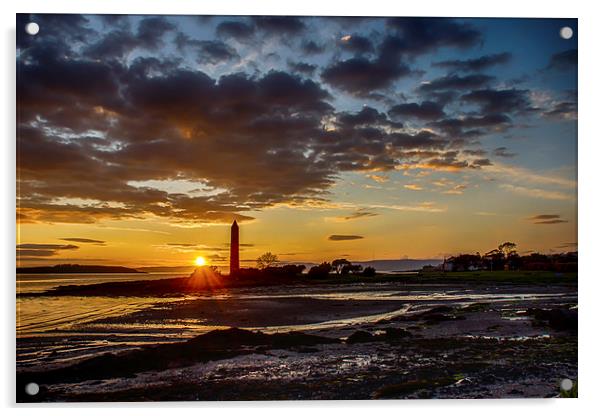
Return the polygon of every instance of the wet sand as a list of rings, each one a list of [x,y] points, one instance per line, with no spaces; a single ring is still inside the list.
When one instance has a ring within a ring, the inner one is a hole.
[[[313,399],[532,397],[553,397],[559,394],[558,383],[562,378],[577,378],[577,285],[476,285],[467,289],[461,285],[407,285],[399,283],[363,284],[341,286],[325,285],[238,289],[190,298],[165,301],[120,315],[95,319],[54,330],[18,338],[18,380],[29,380],[31,375],[42,379],[58,369],[79,372],[75,366],[84,364],[92,378],[73,380],[56,378],[44,386],[43,394],[36,398],[20,397],[21,400],[70,401]],[[293,331],[322,337],[327,341],[314,344],[291,342],[284,347],[262,341],[256,345],[239,345],[236,339],[218,351],[207,351],[202,336],[213,330],[225,330],[231,326],[265,334],[289,334]],[[133,368],[120,373],[95,376],[94,368],[103,368],[115,356],[129,363],[141,350],[143,354],[156,354],[152,362],[165,362],[165,368]],[[190,342],[201,343],[192,360],[184,360],[173,352]],[[552,315],[538,311],[558,311]],[[160,349],[170,345],[175,349]]]

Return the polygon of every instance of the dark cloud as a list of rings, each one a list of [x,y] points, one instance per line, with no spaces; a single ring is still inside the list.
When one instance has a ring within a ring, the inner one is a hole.
[[[138,25],[137,38],[146,49],[155,49],[161,45],[163,37],[166,33],[175,29],[175,25],[170,22],[164,17],[148,17],[140,21]]]
[[[363,236],[353,235],[330,235],[327,240],[334,241],[344,241],[361,239],[365,238]]]
[[[324,70],[321,75],[322,79],[327,83],[334,87],[349,93],[361,96],[365,96],[376,90],[384,89],[392,85],[394,81],[411,73],[410,68],[400,62],[381,57],[373,60],[363,57],[355,57],[347,60],[335,62]]]
[[[465,102],[479,105],[482,112],[489,113],[525,113],[536,110],[531,105],[528,95],[529,90],[507,89],[501,90],[485,89],[481,89],[462,95],[461,100]]]
[[[19,13],[16,17],[17,32],[16,32],[17,48],[22,49],[50,41],[60,43],[65,42],[69,44],[80,43],[87,43],[97,33],[89,27],[89,20],[85,16],[76,14],[37,14]],[[31,36],[25,32],[25,25],[30,22],[39,23],[41,36]]]
[[[110,27],[129,28],[130,26],[129,15],[109,14],[101,14],[103,15],[98,15],[100,19],[105,27]]]
[[[304,54],[307,55],[315,55],[320,54],[324,52],[326,48],[322,45],[320,45],[314,41],[312,40],[307,40],[309,41],[304,41],[301,45],[301,49]]]
[[[374,47],[370,39],[360,35],[355,34],[343,36],[338,43],[342,49],[351,52],[355,54],[362,54],[369,53],[374,51]]]
[[[473,156],[483,156],[487,154],[488,152],[482,149],[464,149],[463,148],[462,153]]]
[[[504,64],[510,61],[512,57],[512,54],[508,52],[504,52],[504,53],[485,55],[475,59],[463,60],[451,60],[436,62],[431,65],[435,67],[447,68],[452,70],[466,72],[479,72],[497,65]]]
[[[560,217],[560,215],[556,214],[540,214],[529,218],[531,219],[529,220],[540,220],[559,219]]]
[[[21,112],[18,153],[20,186],[19,219],[23,222],[70,222],[89,223],[105,219],[136,218],[147,215],[172,218],[176,221],[225,222],[252,219],[243,212],[281,202],[302,203],[306,200],[323,198],[337,171],[337,163],[323,157],[321,148],[322,118],[334,111],[329,103],[330,95],[316,83],[287,73],[274,71],[257,78],[235,73],[216,80],[199,71],[181,70],[157,59],[137,58],[127,68],[116,62],[109,63],[63,58],[59,49],[33,47],[25,53],[34,58],[22,63],[18,85]],[[170,180],[177,176],[204,183],[210,188],[224,190],[215,195],[197,197],[131,185],[129,181]],[[102,137],[69,139],[60,137],[61,131],[80,134],[91,128],[104,132]],[[74,198],[91,202],[85,204],[57,202],[57,198]],[[44,126],[32,126],[41,115]]]
[[[73,245],[45,244],[27,243],[29,244],[19,244],[16,246],[17,250],[16,254],[19,260],[24,260],[23,256],[38,257],[50,257],[55,255],[60,254],[60,251],[67,250],[76,250],[80,247]]]
[[[504,131],[511,125],[512,121],[506,114],[490,114],[483,116],[473,116],[455,119],[449,118],[429,123],[430,126],[439,130],[443,133],[449,136],[462,137],[477,137],[483,135],[488,131]]]
[[[491,152],[494,156],[506,158],[512,158],[516,156],[517,154],[508,151],[507,147],[498,147]]]
[[[472,162],[470,165],[471,168],[479,168],[485,166],[491,166],[493,165],[491,161],[490,160],[486,158],[481,158],[483,159],[477,159],[473,161]]]
[[[61,238],[61,240],[66,241],[73,242],[86,243],[98,245],[105,245],[106,241],[92,239],[86,238],[70,237],[72,238]]]
[[[556,103],[552,108],[547,111],[543,112],[544,117],[552,119],[563,120],[576,120],[578,112],[577,111],[577,102],[565,102]]]
[[[394,18],[387,21],[388,26],[395,32],[385,37],[378,47],[375,60],[357,56],[347,60],[335,62],[325,69],[322,74],[322,79],[332,86],[352,94],[365,97],[374,91],[388,88],[397,80],[413,73],[405,61],[405,57],[411,57],[429,52],[440,47],[469,47],[480,40],[480,33],[467,24],[457,22],[450,19],[434,18]],[[448,86],[442,85],[438,88],[425,88],[425,91],[433,91],[446,88],[457,88],[458,84],[463,82],[464,86],[459,88],[476,88],[487,83],[491,78],[483,79],[484,75],[475,75],[476,79],[447,79]]]
[[[414,166],[447,169],[475,168],[492,162],[460,151],[464,141],[511,126],[511,119],[503,113],[443,114],[443,107],[466,87],[489,82],[490,78],[447,77],[447,83],[427,92],[427,101],[390,106],[389,114],[366,105],[358,111],[337,111],[332,105],[337,102],[323,84],[304,77],[316,69],[313,62],[287,61],[291,71],[244,72],[213,76],[167,55],[171,49],[152,50],[169,40],[186,55],[197,56],[200,63],[220,63],[239,59],[228,40],[249,32],[238,25],[217,26],[221,39],[199,40],[177,32],[172,17],[168,21],[146,18],[137,25],[113,24],[104,33],[88,32],[86,44],[64,34],[36,40],[19,49],[17,89],[19,101],[17,160],[19,185],[18,218],[20,222],[92,223],[105,220],[159,217],[174,223],[225,223],[252,220],[251,212],[279,204],[292,206],[328,201],[331,186],[343,172],[384,172]],[[420,33],[405,33],[403,25],[393,25],[373,42],[373,54],[340,61],[330,61],[320,75],[332,87],[369,99],[405,99],[387,90],[400,78],[415,73],[408,66],[418,54],[441,47],[466,47],[480,38],[469,25],[446,19],[435,19],[435,29]],[[307,25],[302,18],[251,18],[253,29],[269,35],[288,36],[294,40],[278,39],[290,45],[302,46],[297,54],[321,53],[324,47],[300,35]],[[190,181],[203,192],[181,193],[143,184],[148,181],[174,181]],[[403,116],[427,121],[427,125],[410,130],[404,129]],[[363,210],[356,218],[373,215]]]
[[[432,80],[432,81],[423,83],[418,89],[421,92],[429,93],[444,90],[468,90],[478,88],[486,85],[495,79],[494,77],[482,74],[473,74],[465,76],[460,76],[453,74]]]
[[[542,225],[553,225],[562,223],[566,223],[569,221],[561,219],[561,216],[557,214],[540,214],[529,218],[529,219],[533,224]]]
[[[453,19],[445,18],[429,18],[401,17],[399,18],[392,18],[387,21],[388,26],[396,31],[399,37],[398,46],[400,52],[413,56],[427,53],[443,47],[466,48],[476,45],[483,40],[480,32],[470,24],[459,22]]]
[[[217,64],[233,60],[238,60],[239,56],[235,49],[222,41],[216,40],[200,40],[192,39],[182,33],[178,33],[176,40],[176,44],[179,50],[182,51],[189,48],[196,52],[198,62],[202,64]]]
[[[394,105],[388,112],[389,116],[396,118],[411,117],[426,120],[434,120],[442,118],[446,115],[443,110],[443,106],[437,103],[429,101],[426,101],[419,104],[417,103],[409,103]]]
[[[239,41],[243,41],[248,40],[254,35],[255,29],[254,27],[244,22],[238,21],[224,21],[219,24],[216,28],[216,33],[219,37],[224,38],[233,38]]]
[[[87,56],[98,59],[109,59],[122,58],[137,48],[148,50],[156,50],[163,45],[163,39],[166,33],[174,30],[175,26],[166,19],[162,17],[149,17],[140,21],[136,32],[132,32],[128,26],[116,28],[85,48],[84,52]]]
[[[292,16],[252,16],[252,20],[257,28],[268,35],[287,36],[298,35],[306,29],[306,26],[302,19]]]
[[[559,70],[563,71],[570,70],[576,68],[578,60],[578,54],[577,49],[572,49],[554,54],[550,57],[550,60],[547,69]]]
[[[308,76],[312,76],[316,70],[317,69],[317,65],[304,62],[296,62],[288,61],[287,64],[290,69],[294,71]]]
[[[38,249],[61,250],[69,250],[78,249],[79,247],[71,244],[67,245],[57,244],[46,244],[28,243],[23,244],[18,244],[16,247],[19,249]]]
[[[338,120],[341,126],[355,127],[363,125],[367,125],[386,124],[388,121],[386,115],[373,108],[368,106],[364,106],[359,112],[355,113],[348,113],[344,112],[339,114]]]
[[[358,219],[363,218],[378,216],[380,214],[362,209],[360,209],[350,214],[338,218],[346,221]]]

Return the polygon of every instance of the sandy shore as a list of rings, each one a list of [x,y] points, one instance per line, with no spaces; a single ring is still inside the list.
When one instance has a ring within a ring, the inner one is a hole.
[[[397,283],[378,284],[303,286],[232,290],[205,296],[158,303],[153,306],[119,316],[98,319],[42,336],[24,337],[18,340],[18,349],[27,357],[35,351],[44,357],[19,366],[18,383],[44,379],[42,393],[35,398],[18,395],[21,401],[202,400],[349,399],[439,397],[552,397],[559,394],[558,383],[562,378],[577,378],[576,285],[479,285],[468,289],[459,285],[404,285]],[[234,333],[225,344],[220,340],[230,327],[244,328],[247,332]],[[288,341],[269,342],[270,334],[282,334]],[[259,333],[268,338],[250,341],[248,333]],[[319,337],[310,342],[298,335]]]

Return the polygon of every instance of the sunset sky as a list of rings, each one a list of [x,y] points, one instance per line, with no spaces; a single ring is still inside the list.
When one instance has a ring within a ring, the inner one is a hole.
[[[357,260],[415,258],[440,258],[461,252],[486,252],[505,240],[517,243],[519,251],[561,252],[577,250],[577,21],[573,19],[470,19],[146,16],[19,15],[17,21],[17,222],[17,266],[65,263],[159,266],[191,265],[197,256],[205,256],[210,264],[227,265],[230,223],[239,220],[243,266],[267,250],[290,262],[317,262],[342,257]],[[33,38],[21,30],[29,20],[40,24],[40,33]],[[575,33],[571,40],[561,39],[559,30],[570,25]]]

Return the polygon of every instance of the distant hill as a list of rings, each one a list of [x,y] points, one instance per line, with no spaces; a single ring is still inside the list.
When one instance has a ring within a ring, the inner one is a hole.
[[[195,270],[196,266],[186,265],[188,266],[146,266],[137,268],[138,271],[149,273],[167,273],[171,272],[176,273],[186,273],[190,274]]]
[[[15,270],[17,274],[52,274],[59,273],[63,274],[70,273],[146,273],[135,269],[119,266],[86,265],[70,264],[60,264],[53,266],[29,267],[19,267]]]

